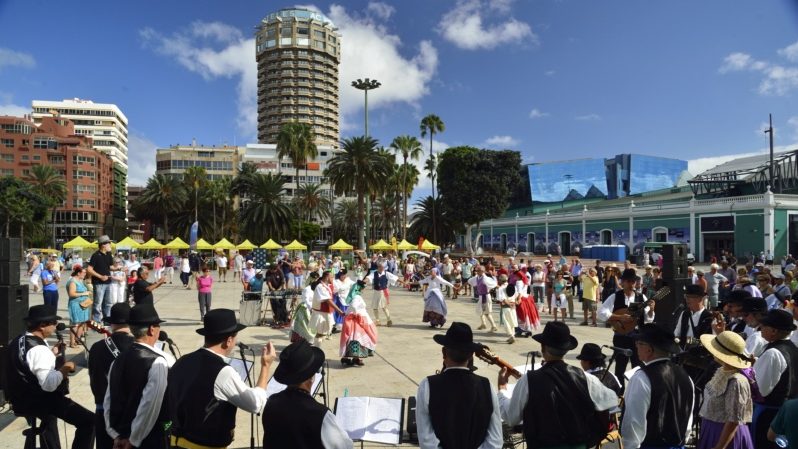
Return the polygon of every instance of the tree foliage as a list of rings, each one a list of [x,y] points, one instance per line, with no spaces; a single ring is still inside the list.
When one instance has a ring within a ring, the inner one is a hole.
[[[277,240],[287,238],[294,215],[290,206],[282,201],[285,190],[284,186],[285,182],[280,174],[267,174],[255,173],[251,179],[251,190],[241,212],[242,231],[246,237],[255,241],[265,241],[270,238]]]
[[[416,211],[412,218],[408,232],[409,241],[414,242],[418,241],[419,236],[431,240],[433,229],[433,214],[435,217],[435,221],[439,242],[432,242],[442,246],[450,244],[455,242],[456,233],[462,229],[456,221],[452,220],[448,210],[444,207],[442,198],[435,199],[431,196],[427,196],[415,202]]]

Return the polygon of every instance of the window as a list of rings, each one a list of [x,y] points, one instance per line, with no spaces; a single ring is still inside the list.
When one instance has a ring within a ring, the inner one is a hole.
[[[320,154],[320,156],[324,157],[328,155],[328,152],[326,151],[321,151]]]
[[[14,140],[12,139],[2,139],[2,145],[8,148],[13,148],[14,146]]]
[[[314,38],[323,40],[325,37],[324,31],[314,30],[313,35]]]
[[[9,162],[13,163],[14,161],[14,155],[12,154],[2,154],[1,157],[3,162]]]

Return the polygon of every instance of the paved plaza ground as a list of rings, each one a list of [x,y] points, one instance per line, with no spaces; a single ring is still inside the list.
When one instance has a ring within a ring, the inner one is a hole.
[[[329,400],[331,409],[336,397],[344,396],[345,392],[350,396],[403,397],[414,396],[420,380],[440,369],[442,364],[441,347],[433,341],[432,336],[445,330],[452,321],[463,321],[476,328],[479,322],[474,303],[468,297],[449,302],[449,321],[443,330],[431,329],[421,322],[423,306],[421,294],[396,287],[391,292],[392,327],[379,327],[379,342],[375,356],[367,359],[364,367],[342,367],[340,362],[338,333],[322,345],[328,360]],[[168,321],[162,327],[185,354],[199,348],[204,340],[194,330],[200,326],[196,289],[184,290],[175,275],[175,283],[162,286],[154,292],[156,308],[162,319]],[[495,353],[515,366],[523,365],[529,352],[540,350],[539,344],[530,338],[520,338],[512,345],[506,343],[507,336],[502,332],[475,331],[475,340],[490,346]],[[257,354],[267,341],[272,341],[279,352],[288,344],[288,330],[278,330],[263,326],[247,328],[239,334],[239,340],[253,347]],[[68,355],[82,365],[70,380],[71,398],[92,411],[94,407],[82,350],[70,349]],[[5,409],[0,418],[0,448],[21,448],[23,444],[22,431],[27,425]],[[611,344],[611,331],[603,327],[587,327],[578,325],[581,320],[581,306],[577,301],[575,320],[567,320],[581,347],[583,343]],[[238,310],[242,286],[228,278],[228,283],[216,282],[213,291],[213,307]],[[249,448],[250,430],[250,415],[239,410],[233,448]],[[494,386],[499,369],[476,360],[477,373],[489,378]],[[60,288],[59,314],[66,318],[66,293]],[[43,302],[41,293],[31,293],[30,304],[35,305]],[[567,361],[577,365],[578,348],[567,355]],[[60,422],[59,427],[62,437],[62,447],[69,448],[64,439],[64,425]],[[65,426],[68,442],[72,441],[73,427]],[[255,446],[260,446],[263,431],[259,428]],[[371,290],[367,288],[363,297],[370,300]],[[494,318],[498,324],[498,307],[494,307]],[[90,342],[98,340],[99,335],[91,335]],[[404,442],[403,447],[417,446]],[[367,444],[363,447],[383,447]],[[544,322],[552,317],[542,316]],[[255,421],[260,425],[259,416]]]

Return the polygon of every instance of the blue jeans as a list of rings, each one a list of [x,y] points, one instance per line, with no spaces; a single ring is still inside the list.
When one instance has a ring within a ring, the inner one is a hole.
[[[113,304],[111,302],[112,300],[110,292],[110,288],[111,284],[94,284],[93,289],[94,287],[94,308],[93,319],[96,321],[101,321],[103,317],[110,315],[110,310]]]
[[[57,310],[58,304],[59,295],[57,290],[43,290],[43,294],[44,304],[53,307]]]

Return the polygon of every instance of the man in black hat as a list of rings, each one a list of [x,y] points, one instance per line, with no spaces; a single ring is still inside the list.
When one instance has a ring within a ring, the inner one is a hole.
[[[625,407],[621,430],[624,449],[673,448],[684,446],[691,426],[694,403],[694,384],[685,370],[671,361],[670,356],[680,351],[671,331],[662,328],[652,323],[641,326],[635,337],[636,352],[643,366],[631,377],[625,393]]]
[[[206,313],[202,328],[195,331],[204,337],[204,347],[179,359],[169,373],[167,400],[172,425],[171,446],[175,448],[195,449],[199,446],[228,447],[233,441],[237,407],[251,413],[260,413],[267,400],[266,388],[272,363],[276,360],[274,345],[270,342],[263,346],[261,357],[261,369],[255,388],[247,386],[233,367],[229,363],[229,358],[236,347],[237,333],[247,327],[237,323],[234,311],[227,309],[215,309]]]
[[[754,370],[757,384],[763,399],[754,403],[754,412],[753,421],[751,425],[755,448],[775,448],[776,444],[767,440],[767,431],[773,419],[782,405],[786,400],[798,397],[798,348],[789,340],[790,334],[796,329],[791,312],[781,309],[770,310],[760,321],[762,336],[768,343],[764,351],[754,364]]]
[[[45,340],[56,332],[56,326],[61,317],[56,315],[56,308],[46,305],[38,305],[30,308],[28,314],[24,319],[27,329],[25,333],[10,341],[8,345],[8,358],[6,362],[7,387],[5,392],[15,414],[41,420],[41,426],[44,430],[42,437],[49,449],[61,449],[57,426],[57,418],[61,419],[76,427],[72,449],[88,449],[92,447],[94,439],[93,413],[66,397],[65,380],[67,375],[75,370],[74,362],[67,362],[56,370],[56,356],[61,348],[57,346],[51,348]]]
[[[746,339],[748,335],[746,329],[746,320],[743,311],[743,306],[752,296],[747,290],[740,289],[730,291],[726,295],[723,303],[723,309],[728,317],[728,323],[724,330],[727,329],[742,335]]]
[[[606,356],[603,354],[599,345],[592,343],[585,343],[582,348],[580,354],[576,357],[580,362],[582,368],[586,373],[591,374],[598,378],[606,387],[612,390],[619,396],[622,394],[622,388],[616,376],[612,373],[607,371],[606,366]]]
[[[750,297],[742,305],[741,312],[747,327],[746,350],[751,356],[758,357],[764,352],[768,343],[762,336],[760,321],[767,315],[767,304],[766,299]]]
[[[713,316],[711,312],[704,307],[705,301],[706,293],[700,285],[696,284],[691,284],[686,286],[684,294],[685,300],[687,307],[680,314],[675,323],[675,327],[673,331],[673,335],[679,338],[679,345],[684,350],[694,342],[696,346],[700,345],[699,337],[705,334],[709,334],[713,333]]]
[[[600,307],[598,313],[598,318],[609,323],[627,323],[636,321],[635,326],[639,326],[645,323],[653,322],[654,316],[654,303],[648,300],[645,295],[636,291],[635,286],[637,278],[637,272],[630,268],[624,270],[620,278],[622,289],[609,296]],[[613,340],[613,347],[632,350],[631,365],[637,367],[640,363],[634,351],[634,342],[629,334],[614,333]],[[618,352],[616,356],[615,374],[623,386],[625,382],[624,373],[630,360],[625,354]],[[638,318],[627,313],[631,303],[639,303],[644,309]]]
[[[166,409],[163,405],[170,359],[153,345],[159,340],[161,320],[152,304],[142,304],[131,308],[128,323],[135,342],[129,349],[121,354],[111,365],[108,384],[103,406],[107,433],[114,439],[114,449],[147,448],[157,449],[166,448],[164,424],[168,421]]]
[[[501,448],[503,443],[499,403],[488,379],[474,374],[468,367],[474,353],[481,346],[473,342],[473,335],[469,324],[454,321],[445,335],[433,335],[434,341],[442,346],[444,372],[427,377],[420,382],[416,396],[417,400],[416,418],[420,448]]]
[[[543,332],[532,337],[541,344],[541,352],[545,362],[542,368],[528,372],[516,383],[510,398],[506,391],[509,373],[505,368],[500,372],[498,382],[499,392],[498,397],[504,421],[512,427],[523,421],[524,433],[528,446],[540,449],[558,447],[583,447],[597,444],[608,432],[608,425],[598,426],[596,411],[605,411],[618,405],[618,398],[615,392],[604,386],[597,377],[585,374],[581,369],[564,363],[564,355],[578,346],[576,338],[571,335],[569,327],[564,322],[550,322],[545,325]]]
[[[126,303],[118,303],[111,307],[110,316],[104,318],[104,323],[111,326],[111,334],[104,339],[94,343],[89,351],[88,366],[91,390],[94,397],[96,406],[95,423],[96,449],[111,449],[113,445],[113,440],[106,431],[104,416],[103,404],[108,385],[108,375],[111,365],[120,354],[130,348],[135,341],[131,333],[128,323],[130,312],[130,306]]]
[[[263,410],[262,422],[264,430],[263,449],[281,449],[285,448],[308,449],[322,448],[327,449],[353,449],[353,442],[339,425],[335,417],[328,408],[314,400],[310,392],[315,377],[325,360],[324,352],[319,348],[313,347],[304,339],[291,344],[282,351],[279,358],[280,362],[274,373],[274,380],[287,386],[285,390],[270,396]]]

